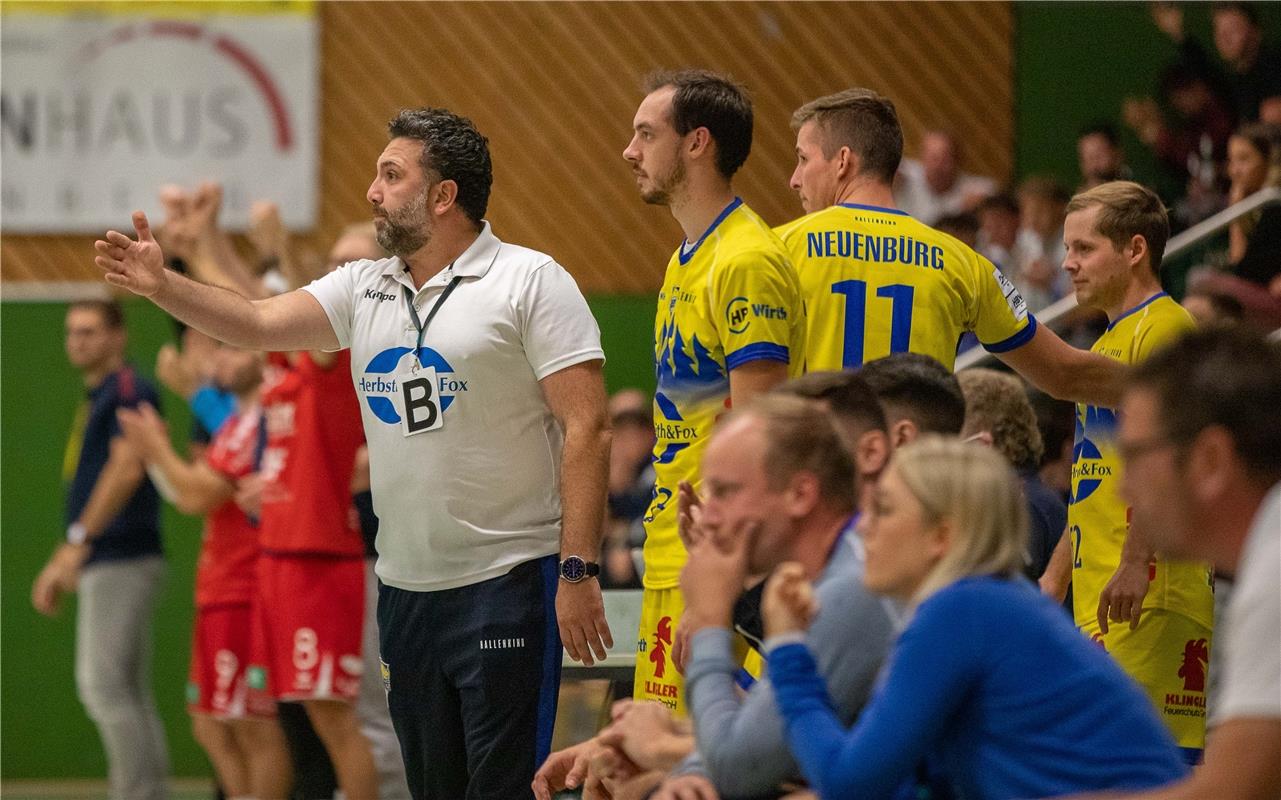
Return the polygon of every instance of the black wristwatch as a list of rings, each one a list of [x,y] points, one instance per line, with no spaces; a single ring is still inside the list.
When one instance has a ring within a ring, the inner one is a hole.
[[[587,561],[577,555],[570,555],[559,562],[559,577],[569,583],[577,583],[589,577],[597,577],[600,573],[599,563]]]

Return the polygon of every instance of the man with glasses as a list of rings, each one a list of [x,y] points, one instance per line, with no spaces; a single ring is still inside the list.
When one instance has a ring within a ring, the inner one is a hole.
[[[1143,686],[1191,764],[1199,762],[1205,738],[1205,694],[1213,621],[1212,571],[1206,564],[1168,560],[1141,531],[1130,530],[1130,509],[1119,494],[1122,466],[1116,438],[1118,421],[1115,409],[1078,404],[1068,528],[1052,559],[1045,585],[1059,589],[1070,569],[1076,625],[1102,646]],[[1064,267],[1074,283],[1079,304],[1106,312],[1110,325],[1091,350],[1125,364],[1137,364],[1195,327],[1190,315],[1161,289],[1158,273],[1169,231],[1167,212],[1156,194],[1135,183],[1118,181],[1104,184],[1074,197],[1068,205],[1064,234],[1067,251]]]
[[[1117,447],[1126,467],[1122,495],[1133,507],[1133,527],[1166,552],[1211,560],[1217,568],[1235,577],[1236,582],[1222,637],[1224,674],[1204,766],[1182,782],[1140,796],[1145,800],[1194,800],[1207,797],[1270,798],[1281,796],[1281,415],[1281,351],[1243,329],[1216,328],[1187,335],[1137,368],[1124,395]]]

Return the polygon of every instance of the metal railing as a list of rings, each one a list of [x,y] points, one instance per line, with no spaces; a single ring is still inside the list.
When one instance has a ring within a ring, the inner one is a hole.
[[[1269,187],[1260,190],[1218,213],[1200,222],[1171,238],[1167,244],[1163,260],[1179,256],[1224,229],[1241,217],[1270,205],[1281,203],[1281,187]],[[1074,294],[1069,294],[1035,314],[1038,323],[1050,326],[1077,308],[1078,304]],[[997,358],[979,345],[961,354],[956,361],[955,370],[981,365]],[[1273,337],[1281,341],[1281,330],[1273,333]]]

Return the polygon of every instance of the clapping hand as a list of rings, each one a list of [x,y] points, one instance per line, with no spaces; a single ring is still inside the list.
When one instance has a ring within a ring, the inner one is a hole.
[[[762,611],[766,636],[770,637],[793,632],[807,630],[818,610],[818,602],[811,583],[806,577],[802,566],[794,562],[788,562],[778,567],[768,580],[762,600]]]

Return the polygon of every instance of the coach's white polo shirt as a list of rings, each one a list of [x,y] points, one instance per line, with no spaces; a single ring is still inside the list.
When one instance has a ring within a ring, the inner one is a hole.
[[[304,288],[323,305],[342,348],[351,348],[353,380],[360,400],[370,456],[374,507],[379,518],[377,574],[388,585],[413,591],[433,591],[467,585],[506,573],[518,563],[559,552],[560,518],[559,483],[563,436],[541,393],[540,379],[575,364],[604,358],[596,322],[572,277],[546,254],[499,241],[486,222],[477,240],[451,266],[416,290],[400,258],[348,263]],[[413,353],[419,332],[406,304],[406,288],[413,296],[419,321],[424,321],[454,276],[462,278],[426,329],[416,371]]]

